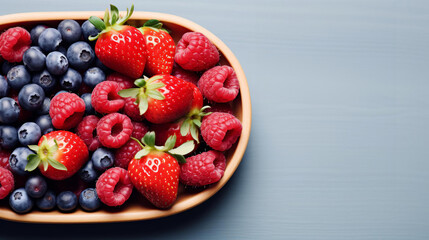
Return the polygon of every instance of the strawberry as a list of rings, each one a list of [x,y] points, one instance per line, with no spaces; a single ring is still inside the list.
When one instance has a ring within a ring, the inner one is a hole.
[[[89,20],[95,27],[101,31],[97,36],[88,38],[92,41],[97,39],[95,47],[95,53],[101,62],[108,67],[131,78],[137,78],[142,76],[145,66],[147,58],[145,40],[143,35],[137,28],[123,24],[130,18],[135,6],[132,5],[130,12],[127,8],[127,13],[125,17],[119,19],[119,10],[113,5],[111,5],[111,12],[106,10],[103,21],[99,18],[95,16],[91,16]]]
[[[171,74],[173,66],[174,60],[175,51],[176,47],[174,41],[166,29],[162,28],[162,23],[155,19],[152,19],[145,22],[143,26],[139,28],[144,36],[146,41],[147,61],[145,72],[150,76],[161,74]]]
[[[119,91],[118,93],[122,98],[130,97],[135,98],[139,107],[140,115],[143,115],[150,122],[156,124],[161,124],[175,121],[188,113],[192,103],[193,95],[193,90],[191,84],[183,80],[170,75],[165,74],[163,75],[156,75],[150,78],[138,79],[134,82],[139,88],[132,88]]]
[[[129,164],[128,171],[131,178],[131,181],[138,191],[145,197],[155,206],[162,209],[169,208],[176,200],[178,191],[180,168],[178,161],[182,163],[187,162],[183,156],[191,151],[194,147],[193,141],[189,141],[177,148],[173,148],[175,144],[175,136],[170,136],[163,147],[155,146],[155,132],[148,132],[142,139],[142,143],[135,139],[144,148],[138,152]]]
[[[28,156],[28,162],[25,169],[27,171],[34,171],[38,166],[41,173],[48,178],[55,180],[61,180],[66,179],[72,176],[87,162],[89,153],[86,144],[74,133],[67,131],[60,130],[51,132],[43,136],[39,141],[38,145],[33,145],[27,146],[38,154],[32,154]]]

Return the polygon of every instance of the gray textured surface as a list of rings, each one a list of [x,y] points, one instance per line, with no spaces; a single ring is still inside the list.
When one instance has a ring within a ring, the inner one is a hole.
[[[51,237],[50,230],[66,239],[74,239],[78,236],[107,239],[141,239],[145,238],[172,239],[429,239],[429,149],[427,145],[429,141],[429,4],[425,1],[338,1],[197,1],[190,1],[134,1],[137,10],[171,13],[195,21],[214,33],[229,46],[241,63],[248,78],[253,104],[253,128],[247,152],[235,175],[222,190],[207,202],[189,211],[170,217],[151,221],[115,224],[62,226],[36,225],[24,225],[0,221],[0,238]],[[83,10],[101,10],[107,7],[107,1],[6,1],[0,9],[0,14],[35,11]],[[123,10],[130,5],[130,1],[115,1],[118,7]]]

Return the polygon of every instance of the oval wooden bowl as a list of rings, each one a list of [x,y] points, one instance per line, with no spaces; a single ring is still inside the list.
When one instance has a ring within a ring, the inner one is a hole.
[[[141,26],[146,20],[153,19],[157,19],[164,23],[165,27],[171,30],[171,34],[176,43],[185,32],[192,31],[201,32],[213,42],[219,50],[221,54],[221,65],[229,65],[234,68],[240,83],[240,94],[234,102],[234,111],[236,116],[241,120],[243,127],[242,135],[237,143],[226,153],[227,161],[227,165],[224,176],[219,182],[201,190],[189,190],[180,185],[178,198],[176,202],[170,209],[164,210],[157,209],[135,191],[127,204],[120,208],[109,208],[105,207],[98,211],[89,213],[79,209],[72,213],[62,213],[58,211],[42,212],[35,209],[26,214],[17,214],[9,208],[7,199],[0,200],[0,218],[13,221],[40,223],[90,223],[113,222],[130,221],[160,218],[178,213],[194,207],[208,199],[221,189],[232,176],[240,163],[247,147],[251,129],[251,103],[248,85],[242,67],[230,49],[218,38],[210,32],[196,23],[180,17],[168,14],[149,12],[135,12],[128,23],[135,26]],[[0,32],[10,27],[21,26],[30,29],[37,24],[44,24],[55,28],[62,19],[74,19],[81,23],[92,15],[103,17],[104,12],[38,12],[36,13],[24,13],[0,16]]]

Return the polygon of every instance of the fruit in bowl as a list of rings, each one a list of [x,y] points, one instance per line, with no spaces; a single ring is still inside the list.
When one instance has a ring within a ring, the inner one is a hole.
[[[241,161],[249,138],[251,115],[249,91],[244,74],[237,60],[228,48],[215,36],[203,28],[187,20],[167,14],[128,11],[121,13],[112,5],[110,13],[92,12],[39,13],[9,15],[1,17],[0,53],[3,58],[2,70],[6,78],[1,82],[3,103],[1,130],[1,143],[2,171],[12,173],[2,174],[1,182],[0,218],[32,222],[93,222],[141,220],[171,215],[193,207],[215,194],[230,178]],[[43,197],[32,197],[24,187],[34,176],[43,176],[48,189]],[[20,126],[27,122],[35,122],[39,129],[26,128],[19,132]],[[32,144],[22,145],[19,137],[27,139]],[[14,206],[20,214],[15,213],[10,206]],[[19,96],[23,88],[28,89]]]

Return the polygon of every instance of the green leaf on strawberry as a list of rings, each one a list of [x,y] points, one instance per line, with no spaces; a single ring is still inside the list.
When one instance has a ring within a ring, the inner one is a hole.
[[[182,136],[185,136],[191,133],[192,138],[199,143],[199,138],[198,136],[199,132],[198,132],[201,125],[202,118],[212,113],[210,112],[205,112],[206,109],[210,108],[210,106],[204,106],[200,109],[192,109],[185,118],[180,128],[180,132]]]

